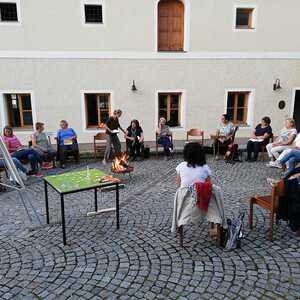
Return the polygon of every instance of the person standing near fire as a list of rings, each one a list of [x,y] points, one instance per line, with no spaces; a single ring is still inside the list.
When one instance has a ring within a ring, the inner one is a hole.
[[[121,153],[121,145],[120,141],[118,137],[119,129],[125,134],[126,133],[124,129],[121,126],[119,122],[119,118],[121,117],[122,113],[123,112],[119,109],[114,111],[113,115],[108,119],[105,125],[107,142],[106,143],[106,148],[104,156],[103,163],[105,165],[109,159],[112,148],[113,146],[115,156],[119,156]]]

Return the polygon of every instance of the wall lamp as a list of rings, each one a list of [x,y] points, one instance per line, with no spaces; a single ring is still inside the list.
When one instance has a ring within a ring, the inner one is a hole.
[[[276,79],[275,83],[273,85],[273,90],[275,91],[281,89],[280,80],[281,79]]]
[[[133,92],[137,91],[137,88],[135,84],[135,83],[134,79],[132,85],[131,89]]]

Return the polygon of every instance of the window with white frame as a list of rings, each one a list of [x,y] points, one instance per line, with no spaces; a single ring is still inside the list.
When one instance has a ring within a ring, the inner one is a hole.
[[[226,112],[230,119],[234,124],[247,125],[248,115],[249,99],[251,91],[229,91],[227,94],[227,110]]]
[[[17,23],[19,22],[18,11],[18,7],[17,2],[11,1],[4,1],[6,2],[0,1],[0,22],[3,23]]]
[[[32,104],[31,99],[31,95],[27,93],[17,94],[13,93],[11,94],[4,94],[4,100],[6,105],[7,115],[8,124],[12,127],[15,128],[32,128],[33,124]]]
[[[159,93],[158,96],[158,118],[159,120],[162,116],[163,117],[167,120],[167,124],[171,127],[176,127],[181,126],[181,100],[182,94],[180,93]]]
[[[111,102],[110,98],[111,98],[109,93],[85,93],[84,96],[85,100],[86,116],[86,127],[89,128],[98,128],[98,127],[102,128],[108,119],[110,115],[111,111]]]
[[[103,0],[83,0],[82,3],[82,12],[83,24],[90,25],[103,25],[104,23],[104,4]]]
[[[254,7],[250,7],[245,6],[241,7],[236,7],[235,14],[235,29],[246,30],[254,30],[255,28],[256,8]]]

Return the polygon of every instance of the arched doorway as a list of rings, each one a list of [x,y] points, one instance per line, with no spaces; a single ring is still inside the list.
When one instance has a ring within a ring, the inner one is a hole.
[[[184,51],[184,4],[179,0],[161,0],[158,5],[158,51]]]

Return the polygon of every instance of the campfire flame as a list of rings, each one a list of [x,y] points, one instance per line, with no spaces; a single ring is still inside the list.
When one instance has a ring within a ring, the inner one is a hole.
[[[123,154],[115,158],[112,163],[112,171],[116,173],[127,171],[129,167],[128,162],[128,158],[129,158],[127,153],[123,153]]]

